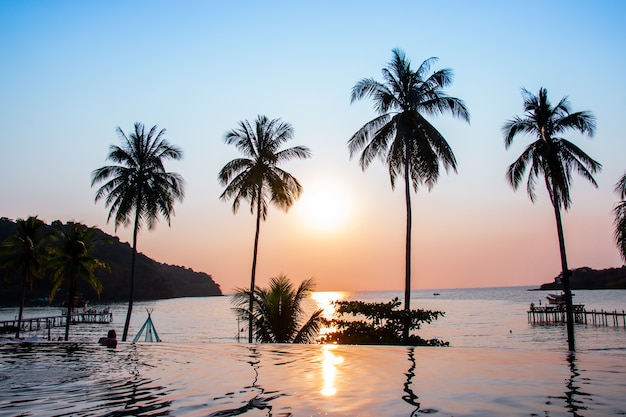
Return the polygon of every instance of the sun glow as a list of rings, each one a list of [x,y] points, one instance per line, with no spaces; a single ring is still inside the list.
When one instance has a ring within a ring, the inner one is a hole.
[[[304,222],[311,228],[320,232],[332,232],[345,225],[349,219],[352,208],[346,190],[341,188],[337,183],[335,183],[328,181],[315,183],[307,185],[299,201],[300,212]]]
[[[324,318],[329,319],[333,319],[335,312],[335,308],[333,304],[334,301],[340,301],[346,298],[348,293],[339,291],[316,291],[311,294],[312,298],[316,303],[318,309],[323,309],[323,314]]]

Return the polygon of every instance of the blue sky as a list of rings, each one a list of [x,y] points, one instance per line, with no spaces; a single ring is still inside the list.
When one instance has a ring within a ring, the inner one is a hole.
[[[567,136],[603,165],[597,190],[577,177],[574,182],[572,210],[564,217],[571,266],[610,267],[622,264],[612,241],[611,210],[617,199],[611,188],[626,168],[626,139],[620,122],[626,109],[624,41],[625,6],[619,1],[430,2],[401,1],[385,7],[379,2],[281,2],[137,1],[133,2],[3,1],[0,5],[0,88],[3,94],[0,103],[0,216],[15,218],[36,214],[46,221],[75,219],[114,233],[103,204],[93,202],[95,190],[90,187],[90,172],[104,164],[109,145],[118,143],[115,127],[130,131],[135,121],[168,129],[167,138],[186,152],[183,161],[169,164],[168,169],[181,173],[188,183],[185,201],[178,205],[170,228],[162,221],[154,232],[142,231],[139,250],[163,262],[191,267],[212,274],[226,291],[248,283],[255,220],[244,207],[234,216],[229,203],[219,201],[218,170],[238,153],[223,142],[223,135],[240,121],[262,114],[292,123],[296,135],[291,145],[309,145],[313,159],[291,162],[285,167],[303,183],[305,195],[287,214],[273,209],[262,227],[258,283],[282,272],[296,280],[315,277],[321,290],[392,289],[403,287],[404,201],[400,190],[392,191],[383,164],[374,164],[364,174],[349,156],[346,143],[352,134],[375,115],[369,100],[350,104],[350,88],[362,77],[381,79],[380,70],[390,61],[392,48],[402,48],[416,66],[432,55],[440,58],[434,69],[449,67],[456,73],[449,94],[464,99],[471,112],[471,125],[447,116],[431,119],[454,149],[460,173],[443,176],[431,192],[420,190],[414,197],[414,288],[535,284],[549,280],[560,270],[552,210],[542,189],[534,206],[522,190],[514,193],[504,180],[505,170],[531,138],[519,137],[509,151],[504,150],[501,127],[507,119],[522,113],[522,86],[536,93],[541,86],[546,87],[553,102],[568,94],[573,111],[590,110],[597,116],[598,130],[592,141],[575,134]],[[333,194],[344,217],[330,228],[320,227],[307,215],[306,205],[322,204],[304,200],[323,191]],[[130,229],[116,231],[122,240],[129,240]]]

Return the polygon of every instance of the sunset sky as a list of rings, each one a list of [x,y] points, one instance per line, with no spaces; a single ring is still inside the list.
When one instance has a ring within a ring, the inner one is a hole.
[[[619,1],[452,1],[444,3],[420,1],[375,2],[139,1],[4,1],[0,2],[0,216],[13,219],[35,215],[47,222],[77,220],[130,241],[132,231],[105,223],[108,211],[102,202],[94,204],[95,189],[90,187],[91,171],[105,164],[109,146],[119,143],[116,126],[129,133],[135,121],[167,129],[166,138],[183,149],[184,160],[169,162],[166,169],[180,173],[186,180],[186,199],[176,206],[170,229],[162,220],[154,231],[142,230],[138,250],[159,261],[210,273],[226,293],[249,284],[255,221],[247,205],[234,214],[231,203],[219,200],[218,171],[239,153],[224,142],[224,134],[242,120],[254,120],[259,114],[292,123],[296,137],[287,146],[306,145],[313,151],[312,159],[291,161],[283,167],[301,181],[305,193],[287,214],[273,207],[261,228],[257,284],[265,285],[270,277],[283,272],[295,281],[315,277],[318,290],[379,290],[404,288],[405,205],[402,189],[392,190],[386,168],[378,160],[363,173],[356,158],[350,161],[346,143],[353,133],[376,115],[370,100],[350,104],[350,89],[361,77],[382,80],[381,69],[390,61],[392,48],[401,48],[416,68],[426,57],[440,57],[433,69],[452,67],[456,76],[448,94],[464,99],[471,113],[470,125],[446,115],[430,119],[450,143],[458,162],[458,174],[443,175],[431,192],[423,188],[413,195],[413,289],[533,285],[550,281],[560,270],[554,215],[544,188],[538,187],[538,201],[532,205],[523,187],[515,193],[505,180],[505,170],[533,138],[520,136],[507,152],[500,129],[506,120],[523,113],[521,87],[536,93],[545,86],[553,104],[567,94],[573,111],[589,110],[597,116],[598,129],[593,140],[575,133],[566,135],[605,167],[597,176],[598,190],[578,176],[574,180],[571,209],[563,216],[570,267],[614,268],[622,264],[613,240],[612,209],[618,199],[612,188],[626,168],[626,134],[622,124],[626,110],[626,3]]]

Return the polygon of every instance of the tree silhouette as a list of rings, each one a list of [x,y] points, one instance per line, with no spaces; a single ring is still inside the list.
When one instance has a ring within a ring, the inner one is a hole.
[[[265,116],[258,116],[253,127],[248,120],[240,122],[238,128],[232,130],[225,135],[225,143],[234,145],[245,157],[232,160],[221,169],[218,176],[220,184],[227,187],[219,198],[223,200],[233,199],[233,212],[237,212],[242,200],[249,200],[251,213],[256,212],[256,222],[249,296],[249,311],[253,312],[254,293],[260,226],[261,219],[266,220],[269,202],[286,211],[287,211],[301,194],[302,188],[297,179],[279,167],[279,164],[295,158],[304,160],[312,155],[308,147],[300,146],[280,150],[281,145],[293,138],[293,128],[289,124],[277,119],[270,120]],[[252,344],[253,334],[253,314],[249,314],[248,341]]]
[[[137,243],[137,235],[145,222],[151,231],[155,227],[160,214],[170,224],[170,219],[174,212],[174,200],[182,201],[184,197],[184,180],[179,174],[165,171],[164,161],[168,159],[182,160],[182,150],[172,145],[163,138],[167,130],[163,129],[158,132],[156,124],[146,133],[143,124],[137,122],[134,126],[134,132],[128,136],[118,127],[117,132],[122,142],[122,146],[111,145],[107,159],[117,164],[103,167],[93,171],[91,185],[106,181],[97,191],[95,201],[105,198],[105,207],[111,207],[106,222],[115,216],[115,230],[120,225],[126,226],[133,223],[133,249],[131,261],[131,272],[129,302],[122,340],[126,341],[133,307],[135,286]]]
[[[428,75],[431,65],[438,59],[433,57],[424,61],[416,71],[412,70],[410,62],[401,50],[394,48],[392,60],[382,71],[384,82],[382,83],[370,78],[362,79],[353,86],[351,97],[351,102],[368,97],[374,101],[374,106],[379,116],[367,123],[356,132],[348,142],[350,157],[361,151],[360,164],[364,171],[376,157],[384,160],[388,167],[392,188],[394,188],[397,177],[404,177],[404,186],[406,206],[405,283],[404,310],[410,310],[411,275],[411,231],[412,225],[411,202],[411,188],[417,192],[419,186],[424,185],[430,190],[438,180],[441,166],[446,170],[453,169],[456,173],[457,163],[451,148],[443,136],[424,116],[449,113],[469,122],[469,113],[463,101],[445,94],[443,89],[451,84],[453,74],[451,69],[445,68]],[[403,334],[406,343],[409,336],[409,328],[406,322]]]
[[[547,98],[547,90],[541,87],[537,97],[526,89],[522,90],[524,98],[524,117],[516,116],[505,123],[502,129],[505,137],[505,146],[508,150],[517,134],[528,134],[536,138],[508,168],[506,178],[515,191],[523,181],[527,170],[528,174],[526,189],[532,202],[536,200],[535,187],[537,180],[542,176],[554,210],[561,258],[562,278],[566,301],[566,312],[568,343],[569,351],[575,351],[572,300],[564,236],[561,215],[561,207],[566,210],[571,206],[570,190],[573,170],[597,187],[597,184],[592,175],[601,169],[601,164],[591,158],[578,147],[559,135],[569,130],[575,130],[593,137],[595,129],[595,118],[591,113],[586,111],[571,113],[567,97],[563,98],[553,107]]]

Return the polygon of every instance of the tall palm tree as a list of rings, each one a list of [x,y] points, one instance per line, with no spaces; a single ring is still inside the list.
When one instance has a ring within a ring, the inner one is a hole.
[[[6,238],[0,247],[0,256],[2,256],[0,264],[0,268],[7,269],[8,276],[15,276],[21,273],[22,279],[20,305],[19,310],[16,334],[16,338],[20,338],[20,333],[27,287],[32,289],[33,279],[42,277],[46,261],[46,237],[44,234],[44,222],[37,218],[37,216],[31,216],[26,219],[16,219],[17,233]]]
[[[98,229],[75,223],[69,223],[58,228],[54,237],[55,242],[50,246],[51,256],[49,263],[52,270],[51,280],[53,284],[50,295],[51,299],[61,286],[66,286],[68,291],[65,333],[64,341],[68,341],[72,312],[75,306],[74,300],[78,293],[79,281],[85,281],[99,294],[102,289],[102,284],[95,274],[96,269],[110,271],[108,264],[104,261],[92,256],[92,251],[95,245],[106,240],[98,237]]]
[[[614,235],[617,246],[621,256],[626,264],[626,171],[624,174],[615,185],[615,191],[620,197],[621,201],[617,203],[614,209],[615,221],[614,219],[615,231]]]
[[[266,219],[270,202],[286,212],[301,194],[302,188],[298,180],[289,173],[279,168],[279,164],[295,158],[305,159],[311,156],[310,150],[303,145],[280,150],[281,145],[293,138],[293,129],[291,125],[278,119],[269,120],[266,116],[258,116],[253,127],[248,120],[240,122],[238,128],[232,130],[225,135],[225,143],[234,145],[246,157],[235,159],[227,163],[218,174],[220,184],[227,187],[219,198],[223,200],[233,199],[233,212],[237,212],[242,200],[249,200],[251,213],[256,212],[256,228],[254,242],[249,301],[249,311],[252,311],[260,227],[260,221]],[[252,315],[250,314],[248,340],[252,344],[253,327]]]
[[[238,289],[232,300],[237,307],[235,310],[239,316],[245,319],[253,318],[256,340],[262,343],[311,343],[317,335],[321,326],[323,309],[316,310],[305,323],[301,324],[304,311],[303,302],[310,294],[314,287],[313,280],[309,279],[302,282],[296,290],[293,285],[284,274],[270,279],[268,289],[256,287],[253,294],[247,289]],[[254,301],[252,310],[246,308],[251,295]]]
[[[174,200],[182,201],[184,197],[184,180],[178,173],[166,172],[163,162],[168,159],[180,160],[183,155],[182,151],[164,139],[165,129],[158,131],[156,125],[146,132],[143,124],[136,122],[134,126],[134,132],[127,136],[118,126],[117,132],[122,142],[122,146],[111,145],[107,159],[117,164],[103,167],[93,171],[91,185],[106,181],[97,191],[95,201],[105,198],[105,206],[110,207],[107,222],[115,216],[115,231],[120,224],[126,226],[133,222],[133,236],[129,303],[122,339],[126,342],[134,299],[136,267],[137,243],[138,234],[145,222],[150,230],[154,229],[160,214],[170,226],[170,219],[174,212]]]
[[[360,164],[364,171],[376,157],[384,160],[388,168],[393,190],[397,177],[404,177],[404,186],[406,206],[405,296],[404,309],[410,311],[411,272],[411,231],[412,225],[411,202],[411,188],[417,192],[419,186],[425,185],[430,191],[438,180],[441,166],[447,171],[457,169],[456,160],[451,148],[439,131],[424,116],[449,113],[469,122],[469,112],[462,100],[446,95],[443,89],[451,84],[453,75],[452,70],[447,68],[436,71],[429,75],[431,65],[436,62],[437,58],[432,57],[424,61],[416,71],[412,69],[409,61],[401,50],[394,48],[392,59],[382,71],[384,82],[380,82],[370,78],[361,79],[352,87],[351,102],[368,97],[374,101],[374,106],[379,116],[368,122],[355,133],[348,142],[350,157],[361,150]],[[409,333],[409,327],[407,322],[402,337],[407,340]]]
[[[574,130],[592,137],[596,128],[595,117],[589,111],[571,112],[567,97],[562,98],[554,107],[549,102],[546,89],[541,87],[537,97],[526,89],[522,90],[524,101],[524,117],[516,116],[505,123],[502,129],[505,137],[505,146],[508,150],[517,134],[527,134],[536,138],[508,168],[506,178],[515,191],[523,181],[527,169],[528,175],[526,188],[532,203],[536,200],[535,187],[537,180],[542,176],[554,210],[560,250],[562,273],[562,280],[566,301],[566,314],[569,351],[575,351],[572,301],[566,252],[561,215],[561,208],[568,210],[571,204],[570,191],[573,170],[597,187],[593,174],[601,170],[601,164],[594,160],[574,144],[561,136],[565,131]]]

